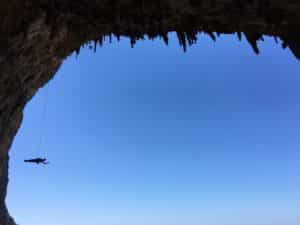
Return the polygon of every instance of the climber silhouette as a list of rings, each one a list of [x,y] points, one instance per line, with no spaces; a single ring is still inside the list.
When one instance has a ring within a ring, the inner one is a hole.
[[[24,162],[26,163],[30,163],[43,164],[49,164],[49,163],[46,158],[35,158],[33,159],[28,159],[26,160],[25,158]]]

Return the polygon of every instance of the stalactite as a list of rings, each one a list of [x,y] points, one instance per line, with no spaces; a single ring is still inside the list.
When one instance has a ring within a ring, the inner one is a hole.
[[[130,38],[130,46],[134,47],[137,41],[142,40],[146,37],[152,40],[159,38],[167,45],[169,44],[169,32],[176,32],[180,46],[184,51],[198,41],[200,32],[208,35],[215,42],[221,34],[236,34],[240,41],[245,36],[255,53],[259,53],[258,43],[265,36],[273,36],[276,43],[282,42],[282,48],[289,48],[296,58],[300,59],[300,35],[299,31],[300,17],[300,3],[295,0],[223,0],[188,0],[184,1],[158,0],[53,0],[13,0],[0,3],[0,83],[1,88],[0,99],[0,122],[3,128],[0,133],[0,153],[3,157],[7,156],[12,141],[22,119],[22,108],[16,100],[18,91],[11,88],[20,73],[26,86],[22,95],[28,102],[39,88],[52,78],[65,58],[73,52],[78,56],[82,47],[86,46],[96,52],[98,46],[103,46],[106,38],[111,42],[114,35],[119,42],[122,37]],[[5,206],[6,180],[8,175],[5,170],[5,175],[0,176],[2,180],[0,194],[0,225],[13,225]],[[2,124],[8,118],[9,124]]]
[[[241,41],[242,39],[242,34],[239,30],[237,33],[238,40]]]

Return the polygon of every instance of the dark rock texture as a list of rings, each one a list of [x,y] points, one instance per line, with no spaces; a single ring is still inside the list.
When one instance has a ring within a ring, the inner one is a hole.
[[[8,214],[5,204],[6,191],[8,180],[8,159],[9,149],[22,120],[22,112],[27,102],[33,97],[37,90],[53,77],[64,59],[74,51],[79,52],[81,46],[85,43],[94,49],[103,43],[104,37],[114,37],[126,36],[130,38],[132,47],[139,39],[159,37],[168,45],[168,32],[173,31],[177,33],[179,42],[185,52],[188,46],[195,43],[199,32],[207,33],[214,41],[222,33],[235,33],[239,39],[244,34],[255,53],[260,53],[256,42],[263,39],[263,35],[274,36],[276,40],[281,39],[283,48],[290,48],[296,57],[300,60],[300,1],[293,0],[141,0],[12,0],[0,4],[0,147],[0,225],[11,225],[15,223]]]

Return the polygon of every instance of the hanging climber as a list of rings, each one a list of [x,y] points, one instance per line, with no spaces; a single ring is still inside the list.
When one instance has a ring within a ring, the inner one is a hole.
[[[49,164],[49,163],[46,158],[35,158],[34,159],[30,159],[24,160],[25,163],[29,163],[44,164]]]

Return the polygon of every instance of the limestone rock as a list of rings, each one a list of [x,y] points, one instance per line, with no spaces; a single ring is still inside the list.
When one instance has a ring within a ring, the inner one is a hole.
[[[262,39],[264,35],[269,35],[282,40],[284,48],[289,47],[296,57],[300,60],[300,2],[293,0],[10,0],[9,4],[5,2],[0,3],[0,143],[0,225],[11,225],[15,224],[8,213],[5,204],[6,191],[8,180],[8,159],[9,149],[22,120],[22,112],[26,104],[43,85],[53,77],[64,59],[74,51],[79,52],[82,45],[86,43],[94,48],[103,43],[104,37],[114,37],[126,36],[130,38],[132,46],[139,40],[146,37],[151,39],[159,37],[168,45],[168,33],[172,31],[176,32],[180,44],[184,51],[197,41],[197,33],[202,32],[208,35],[216,42],[218,35],[225,33],[237,34],[240,39],[243,32],[255,53],[260,53],[256,42]]]

